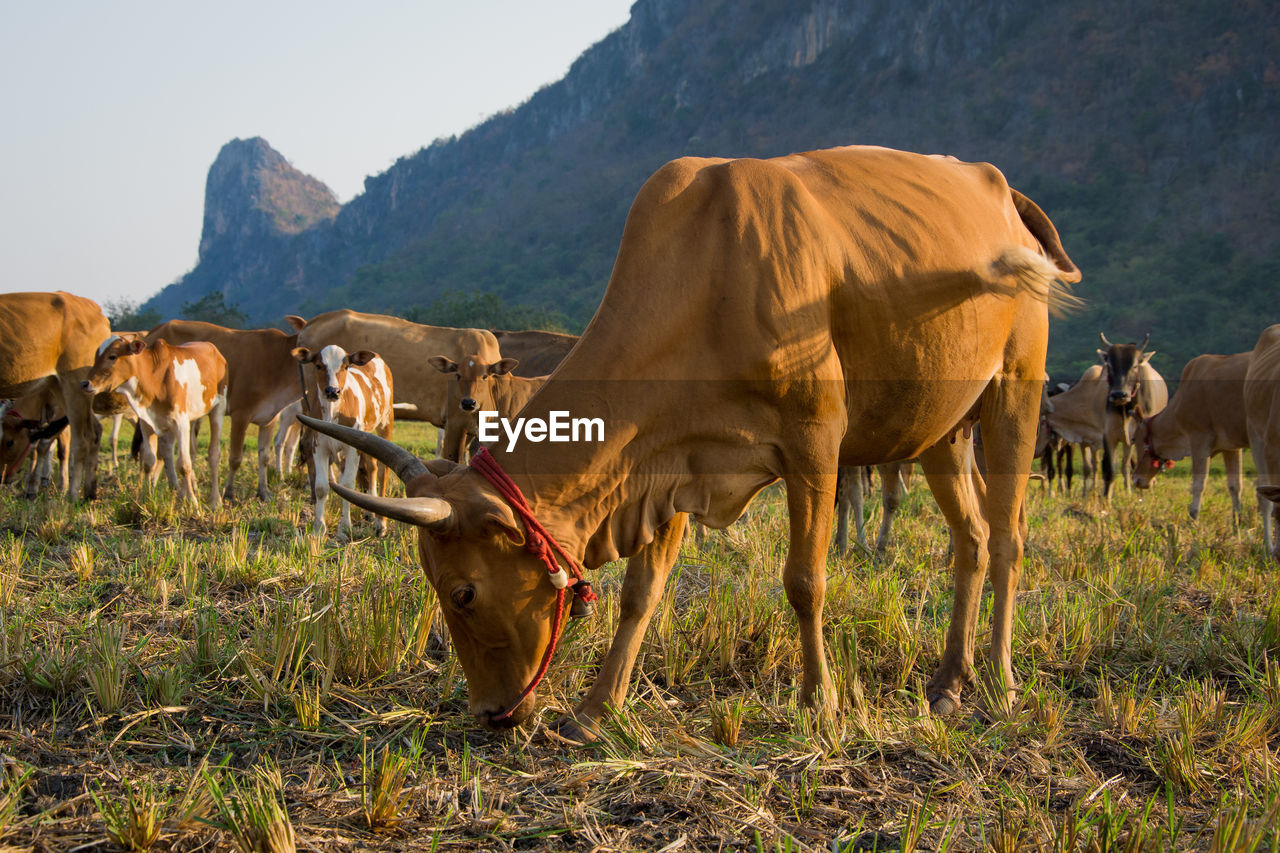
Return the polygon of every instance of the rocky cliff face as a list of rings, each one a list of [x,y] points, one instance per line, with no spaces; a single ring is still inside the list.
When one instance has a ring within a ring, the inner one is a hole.
[[[211,170],[209,207],[198,267],[152,303],[167,313],[210,289],[220,288],[254,318],[274,323],[283,312],[311,313],[340,305],[386,312],[430,304],[443,294],[485,292],[519,304],[553,306],[582,323],[591,315],[604,289],[628,207],[642,181],[666,160],[679,155],[763,156],[850,143],[877,144],[993,162],[1050,212],[1086,278],[1081,292],[1097,306],[1094,313],[1056,327],[1055,348],[1074,337],[1089,344],[1102,326],[1114,340],[1191,318],[1171,361],[1198,351],[1248,349],[1253,322],[1217,321],[1241,311],[1253,292],[1242,283],[1261,274],[1255,264],[1280,253],[1280,52],[1280,5],[1259,0],[1214,5],[1196,0],[1030,4],[1000,0],[637,0],[629,23],[581,55],[565,78],[456,139],[440,140],[365,182],[365,191],[334,215],[332,204],[250,203],[237,182],[247,169]],[[1225,294],[1195,303],[1169,299],[1213,287]]]
[[[276,264],[281,255],[289,252],[294,238],[313,227],[331,222],[341,209],[335,195],[324,183],[296,169],[263,139],[257,137],[245,140],[235,139],[223,146],[210,169],[206,183],[204,216],[197,269],[158,295],[152,303],[167,315],[179,311],[182,305],[218,289],[230,302],[240,302],[263,284],[263,278]]]

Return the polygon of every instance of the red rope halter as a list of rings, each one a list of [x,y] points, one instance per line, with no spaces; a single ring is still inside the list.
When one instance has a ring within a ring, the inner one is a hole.
[[[1155,452],[1151,437],[1151,422],[1155,415],[1144,419],[1144,445],[1146,452],[1150,455],[1157,470],[1161,468],[1172,469],[1175,463],[1172,460],[1164,459]]]
[[[496,721],[507,718],[536,688],[545,675],[556,650],[563,626],[563,607],[566,588],[571,588],[575,597],[587,605],[598,599],[589,582],[582,578],[581,569],[568,553],[537,519],[520,489],[484,447],[471,458],[470,466],[490,482],[522,521],[526,534],[525,546],[527,551],[538,556],[547,568],[552,585],[556,588],[556,602],[552,622],[552,634],[536,674],[514,703],[499,715],[492,718]],[[574,581],[570,583],[569,574],[573,575]],[[557,554],[564,567],[557,560]]]

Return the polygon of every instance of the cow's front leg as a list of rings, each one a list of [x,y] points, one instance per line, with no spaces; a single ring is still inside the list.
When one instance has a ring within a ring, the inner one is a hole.
[[[209,469],[210,483],[210,505],[214,510],[221,506],[221,493],[219,487],[219,482],[221,447],[221,436],[226,406],[225,399],[219,399],[209,412],[210,430],[209,446],[207,458]],[[233,478],[229,475],[227,483],[228,487],[233,486]],[[195,481],[194,475],[191,481],[194,487]]]
[[[807,706],[825,713],[835,713],[835,695],[825,658],[822,623],[826,584],[826,554],[830,538],[836,478],[836,470],[825,473],[800,473],[784,476],[789,519],[789,549],[783,571],[783,582],[787,598],[797,615],[803,668],[801,698]]]
[[[346,488],[352,489],[355,485],[360,465],[360,453],[353,448],[348,447],[342,453],[342,467],[339,483]],[[341,498],[341,514],[338,531],[340,535],[352,539],[351,505],[347,500]]]
[[[1233,510],[1233,525],[1240,524],[1241,508],[1242,458],[1242,450],[1222,450],[1222,457],[1225,469],[1228,490]]]
[[[628,560],[620,601],[619,624],[598,675],[585,697],[572,713],[557,721],[555,728],[558,734],[566,739],[585,743],[598,738],[598,724],[610,707],[620,707],[626,695],[633,669],[644,635],[661,595],[665,582],[677,558],[686,527],[687,516],[679,513],[656,531],[653,541]]]
[[[313,452],[312,482],[314,498],[314,509],[313,536],[318,539],[323,539],[326,533],[325,515],[327,498],[330,490],[329,483],[329,452],[328,441],[315,441]]]
[[[179,419],[173,432],[176,437],[176,462],[179,499],[188,501],[193,504],[198,504],[197,491],[191,452],[192,440],[192,433],[184,419]]]

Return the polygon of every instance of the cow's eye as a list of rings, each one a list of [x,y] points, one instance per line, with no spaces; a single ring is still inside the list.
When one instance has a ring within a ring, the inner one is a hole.
[[[113,354],[108,356],[108,360],[113,362],[117,360],[118,356]]]
[[[475,598],[475,590],[473,586],[469,585],[465,585],[455,589],[451,595],[451,598],[455,606],[459,608],[465,608],[471,605]]]

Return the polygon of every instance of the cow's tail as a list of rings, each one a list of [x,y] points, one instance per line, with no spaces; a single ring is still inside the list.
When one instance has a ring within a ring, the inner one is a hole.
[[[1073,279],[1050,260],[1032,249],[1019,246],[1008,246],[990,264],[988,282],[996,290],[1008,289],[1031,292],[1035,297],[1048,304],[1050,312],[1055,316],[1063,316],[1083,307],[1084,301],[1072,292],[1070,284]],[[1079,278],[1077,271],[1075,281]]]

